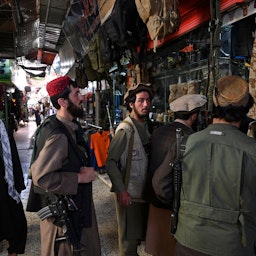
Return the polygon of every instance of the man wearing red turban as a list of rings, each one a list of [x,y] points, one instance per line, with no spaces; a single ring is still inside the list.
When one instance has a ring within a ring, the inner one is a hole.
[[[73,237],[65,236],[65,225],[58,221],[58,217],[51,217],[41,218],[40,224],[41,238],[41,256],[72,256],[75,251],[79,250],[82,255],[100,256],[101,252],[97,225],[92,195],[92,181],[96,178],[95,171],[91,166],[88,148],[82,136],[82,129],[76,118],[83,117],[83,108],[82,106],[83,98],[76,84],[67,75],[53,80],[47,84],[46,88],[52,103],[57,111],[56,115],[50,116],[42,125],[41,132],[38,140],[35,160],[31,166],[31,171],[33,184],[28,201],[27,211],[37,211],[49,205],[46,203],[37,203],[53,197],[70,199],[72,209],[68,208],[67,212],[73,231]],[[34,188],[41,194],[35,194],[33,189]],[[38,196],[40,200],[33,201]]]

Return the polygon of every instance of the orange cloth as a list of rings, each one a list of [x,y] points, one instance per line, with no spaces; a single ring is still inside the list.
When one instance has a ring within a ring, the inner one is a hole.
[[[179,51],[180,52],[190,52],[194,51],[194,45],[192,44],[190,44],[188,45]]]
[[[90,138],[90,148],[95,151],[94,152],[96,159],[98,167],[102,167],[105,166],[106,161],[108,152],[108,150],[110,143],[110,138],[109,136],[110,132],[108,131],[100,131],[102,132],[97,132],[91,135]]]

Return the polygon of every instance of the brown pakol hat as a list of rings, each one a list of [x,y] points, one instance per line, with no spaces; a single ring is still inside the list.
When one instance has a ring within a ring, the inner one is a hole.
[[[151,84],[149,83],[139,83],[137,84],[131,85],[128,89],[124,96],[124,104],[126,104],[129,98],[133,95],[138,93],[139,92],[143,91],[147,91],[149,94],[151,98],[151,100],[154,96],[154,91]]]
[[[227,76],[220,78],[218,81],[217,87],[215,90],[213,98],[213,103],[214,101],[215,106],[225,107],[229,105],[237,106],[237,107],[241,106],[245,107],[247,105],[249,98],[249,90],[248,83],[242,78],[238,76]]]

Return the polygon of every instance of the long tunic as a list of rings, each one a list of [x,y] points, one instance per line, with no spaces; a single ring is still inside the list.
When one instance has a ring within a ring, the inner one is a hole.
[[[179,122],[173,122],[158,128],[153,132],[151,140],[151,149],[149,169],[149,173],[147,185],[147,191],[148,201],[150,202],[149,215],[147,226],[146,244],[145,251],[151,255],[166,256],[166,255],[170,256],[174,255],[175,242],[174,237],[170,234],[171,214],[171,209],[173,205],[164,203],[156,196],[156,193],[152,186],[152,179],[156,170],[161,166],[165,171],[170,169],[169,163],[175,159],[176,155],[176,129],[181,127],[182,131],[182,135],[185,135],[193,133],[192,129]],[[157,187],[158,190],[162,190],[163,188]]]
[[[91,236],[86,236],[91,241],[81,241],[86,245],[87,255],[100,255],[100,249],[97,225],[94,225],[92,229],[90,225],[94,224],[93,219],[95,220],[91,190],[91,184],[78,184],[78,178],[77,174],[82,163],[78,155],[77,155],[69,150],[75,150],[71,146],[70,140],[65,133],[61,132],[59,133],[55,133],[48,138],[45,142],[35,162],[31,166],[31,171],[34,185],[56,194],[65,195],[73,195],[75,202],[78,202],[79,211],[72,213],[71,217],[73,216],[75,224],[83,225],[83,229],[82,232],[86,229],[90,230]],[[57,226],[53,225],[50,219],[45,221],[44,226],[41,222],[41,255],[49,256],[54,254],[54,240],[57,233]],[[72,137],[72,140],[76,142],[75,132],[78,128],[77,124],[69,121],[57,115],[57,117],[66,127]],[[61,251],[67,255],[73,255],[65,244],[60,248],[59,255],[61,255]],[[82,224],[76,222],[78,214]],[[61,232],[58,227],[58,233],[61,234]],[[85,237],[82,233],[82,238]],[[71,162],[72,159],[76,161]]]

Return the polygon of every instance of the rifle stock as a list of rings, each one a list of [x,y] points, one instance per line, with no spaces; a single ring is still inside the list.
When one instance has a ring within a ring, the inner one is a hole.
[[[176,131],[176,149],[177,149],[175,161],[170,164],[172,169],[172,175],[174,190],[173,209],[172,213],[171,214],[171,231],[170,229],[171,234],[175,234],[177,229],[178,219],[178,214],[180,203],[180,199],[181,183],[182,177],[181,158],[181,128],[177,128]]]
[[[81,244],[74,229],[72,222],[70,220],[68,212],[77,211],[78,209],[73,201],[70,197],[66,196],[61,196],[50,193],[47,194],[48,201],[49,205],[43,208],[39,211],[37,213],[40,219],[43,220],[49,217],[54,217],[54,224],[58,226],[63,228],[64,236],[62,237],[57,237],[55,241],[56,242],[60,242],[64,240],[67,240],[72,245],[73,251],[73,255],[75,256],[79,256],[85,249],[85,245]]]

